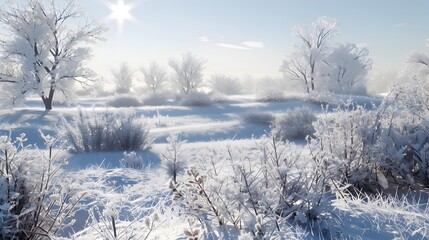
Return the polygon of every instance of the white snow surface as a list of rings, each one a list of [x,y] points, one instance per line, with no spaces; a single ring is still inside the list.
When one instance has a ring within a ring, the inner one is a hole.
[[[87,223],[88,218],[95,208],[108,215],[110,211],[118,211],[118,230],[124,238],[131,232],[144,240],[147,232],[141,231],[146,224],[144,219],[153,217],[154,212],[159,216],[155,228],[147,239],[185,239],[184,230],[190,228],[187,218],[178,213],[176,208],[171,206],[171,191],[168,186],[170,180],[161,164],[161,156],[167,148],[166,136],[173,133],[179,134],[181,139],[186,141],[182,150],[183,156],[189,166],[195,166],[218,169],[228,164],[228,149],[232,149],[247,156],[255,155],[258,150],[256,145],[262,135],[270,132],[270,126],[244,122],[243,115],[254,112],[261,112],[279,115],[292,108],[306,106],[317,113],[321,112],[321,103],[307,100],[299,97],[292,97],[280,102],[257,102],[253,96],[233,96],[223,102],[203,107],[181,106],[174,102],[164,106],[146,106],[133,108],[137,116],[145,117],[147,124],[151,127],[150,134],[155,140],[151,148],[146,151],[137,152],[148,164],[142,169],[120,168],[120,160],[123,156],[123,152],[101,152],[76,154],[64,151],[64,155],[68,158],[68,163],[63,169],[68,178],[88,179],[80,188],[88,192],[89,197],[85,201],[86,208],[78,211],[73,229],[66,229],[60,234],[63,239],[100,239],[95,229],[101,227]],[[427,237],[429,233],[427,226],[422,226],[419,232],[407,234],[407,226],[417,219],[421,219],[429,224],[429,209],[421,210],[417,207],[407,209],[405,203],[397,205],[393,204],[360,201],[348,202],[332,200],[332,213],[338,217],[339,222],[337,231],[339,239],[398,239],[402,236],[412,239],[420,233]],[[78,108],[88,111],[102,112],[107,110],[113,112],[130,110],[105,107],[103,99],[88,99],[80,99],[75,106],[54,106],[54,110],[44,112],[39,99],[27,99],[27,107],[0,110],[0,135],[10,134],[14,137],[26,132],[29,143],[43,147],[43,141],[38,131],[39,129],[46,134],[57,135],[61,115],[68,120],[78,112]],[[379,104],[379,99],[367,97],[359,97],[354,100],[369,107],[372,103]],[[298,151],[306,155],[305,139],[290,144]],[[305,239],[316,239],[320,237],[309,234]],[[238,238],[237,234],[230,233],[231,239]],[[347,99],[347,96],[338,96],[338,99]],[[98,225],[109,224],[101,220]],[[304,168],[306,163],[301,163]]]

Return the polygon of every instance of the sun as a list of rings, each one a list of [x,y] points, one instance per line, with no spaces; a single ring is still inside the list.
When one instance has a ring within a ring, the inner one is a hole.
[[[111,11],[108,17],[109,20],[112,20],[117,22],[117,24],[119,31],[122,31],[125,21],[136,21],[135,17],[131,14],[131,12],[136,5],[135,3],[125,3],[124,0],[117,0],[116,3],[108,2],[106,2],[106,5],[110,10]]]

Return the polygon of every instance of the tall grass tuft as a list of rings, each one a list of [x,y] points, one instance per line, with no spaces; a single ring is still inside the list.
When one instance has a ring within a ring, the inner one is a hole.
[[[149,129],[144,121],[136,116],[135,112],[124,112],[115,114],[110,112],[99,113],[87,113],[81,110],[80,109],[78,114],[70,123],[63,119],[63,126],[65,134],[73,149],[73,151],[80,152],[114,151],[128,151],[145,150],[150,148],[152,141],[149,136]]]

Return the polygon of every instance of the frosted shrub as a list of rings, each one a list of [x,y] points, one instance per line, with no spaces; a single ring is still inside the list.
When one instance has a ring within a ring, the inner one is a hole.
[[[399,186],[420,184],[429,185],[429,168],[427,136],[429,129],[429,125],[427,121],[408,111],[398,94],[391,95],[375,110],[370,111],[350,101],[337,108],[331,113],[325,109],[323,113],[314,124],[315,132],[315,138],[310,140],[309,145],[312,157],[322,164],[330,166],[329,171],[333,178],[344,184],[349,184],[360,191],[373,193],[394,186]]]
[[[61,176],[61,166],[65,164],[65,159],[56,158],[57,153],[53,152],[52,147],[57,143],[54,138],[42,134],[47,146],[46,154],[43,150],[36,149],[29,145],[25,145],[26,137],[23,133],[14,141],[8,136],[0,136],[0,201],[1,205],[0,212],[0,239],[47,239],[55,237],[59,231],[70,226],[76,210],[79,206],[79,201],[84,197],[84,193],[80,192],[78,188],[79,184]]]
[[[391,126],[390,133],[382,135],[380,139],[385,143],[384,145],[386,153],[382,165],[385,175],[389,176],[394,183],[409,185],[422,184],[429,187],[429,145],[427,141],[427,136],[429,132],[429,122],[425,120],[417,123],[405,123],[401,126],[399,125]]]
[[[326,108],[320,118],[314,123],[315,133],[315,138],[310,140],[309,144],[311,155],[318,165],[327,165],[329,168],[329,174],[340,182],[350,184],[362,190],[372,191],[378,188],[379,184],[377,176],[381,177],[380,167],[380,159],[382,156],[375,146],[375,142],[371,144],[372,138],[376,137],[376,118],[375,113],[370,112],[363,107],[350,102],[341,107],[334,109],[333,113],[329,113]]]
[[[211,237],[215,239],[237,239],[240,231],[243,237],[247,232],[255,239],[287,239],[291,231],[291,225],[303,226],[309,230],[316,230],[315,226],[322,226],[325,221],[331,222],[331,218],[326,208],[330,202],[326,199],[327,179],[323,173],[323,169],[312,166],[301,166],[297,164],[304,160],[301,156],[289,143],[281,142],[269,137],[264,137],[255,146],[258,150],[256,155],[243,156],[237,155],[229,148],[229,164],[221,169],[212,169],[192,167],[187,170],[187,179],[183,182],[175,183],[171,182],[170,187],[173,191],[173,198],[183,211],[196,218],[200,222],[204,237]],[[320,228],[320,234],[330,237],[330,224],[326,224],[324,228]]]
[[[132,107],[138,107],[143,105],[139,100],[137,97],[130,95],[116,95],[107,101],[107,105],[113,107],[117,108]]]
[[[79,152],[112,151],[125,151],[144,150],[150,147],[152,141],[149,136],[149,129],[144,121],[138,118],[134,112],[126,112],[114,114],[106,111],[106,112],[98,114],[94,112],[92,113],[86,113],[81,110],[80,109],[78,115],[69,123],[63,118],[63,126],[65,130],[65,134],[74,151]]]
[[[243,88],[238,78],[221,74],[216,74],[211,77],[210,82],[212,89],[220,93],[228,95],[239,94],[242,92]]]
[[[208,106],[213,104],[214,102],[210,94],[199,92],[191,91],[186,94],[183,94],[181,97],[181,101],[182,105],[189,106],[198,106],[196,107],[203,106]]]
[[[428,106],[429,92],[428,78],[429,74],[428,61],[428,56],[424,54],[415,53],[410,56],[408,60],[411,64],[401,77],[398,83],[386,99],[384,106],[380,107],[379,112],[382,112],[378,118],[378,131],[374,142],[380,146],[384,151],[380,151],[383,155],[381,166],[389,183],[412,186],[418,184],[429,185],[429,168],[427,136],[429,131],[429,126],[428,122],[429,114]]]
[[[154,106],[158,106],[165,105],[168,101],[169,100],[168,98],[169,94],[165,92],[159,92],[161,93],[155,92],[157,93],[151,93],[144,96],[143,100],[143,104],[145,105]]]
[[[143,169],[145,166],[146,168],[145,164],[144,159],[140,156],[136,154],[137,153],[133,151],[129,153],[125,152],[123,153],[124,157],[124,158],[121,159],[120,162],[121,167],[126,168],[131,168],[139,170]]]
[[[260,124],[269,126],[273,124],[275,120],[275,118],[272,114],[263,112],[253,112],[249,113],[246,113],[243,117],[243,121],[254,124]]]
[[[266,88],[261,90],[256,93],[256,98],[257,96],[258,101],[263,102],[280,102],[285,100],[285,96],[283,91],[281,89],[275,88]]]
[[[314,135],[314,128],[312,124],[317,120],[317,118],[313,111],[306,107],[299,107],[285,113],[285,114],[277,118],[274,124],[273,133],[274,136],[279,139],[304,139],[308,136]]]

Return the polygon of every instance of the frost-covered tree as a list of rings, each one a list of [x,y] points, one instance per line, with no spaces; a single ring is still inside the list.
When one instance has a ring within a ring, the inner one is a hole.
[[[203,73],[204,67],[206,60],[199,58],[194,54],[190,52],[186,52],[188,53],[183,54],[181,60],[173,59],[169,60],[169,66],[174,70],[175,74],[175,78],[181,89],[185,94],[195,90],[201,83],[203,79]]]
[[[113,69],[112,71],[112,75],[114,79],[114,81],[116,85],[116,92],[121,94],[128,93],[130,92],[133,85],[134,75],[135,77],[135,72],[130,66],[127,62],[122,62],[118,69]]]
[[[144,80],[146,84],[153,92],[154,93],[161,88],[164,83],[165,83],[167,79],[166,76],[167,74],[165,70],[159,65],[155,62],[152,62],[148,68],[142,67],[141,68],[141,72],[142,72],[144,76]]]
[[[331,53],[326,57],[325,64],[322,65],[321,74],[325,77],[326,81],[325,87],[330,91],[342,93],[366,93],[366,85],[367,75],[372,66],[372,61],[369,57],[369,51],[366,47],[360,48],[355,43],[347,43],[345,44],[339,44],[337,47],[333,48]]]
[[[287,79],[296,80],[302,83],[307,93],[315,90],[318,79],[317,72],[318,68],[322,65],[325,58],[329,51],[330,45],[338,33],[337,21],[335,19],[327,17],[320,17],[312,23],[308,25],[298,25],[294,27],[293,32],[297,40],[294,47],[294,51],[288,59],[284,60],[283,64],[280,69]]]
[[[86,67],[86,61],[90,54],[90,45],[99,40],[105,29],[93,21],[89,20],[79,9],[76,0],[53,1],[55,0],[41,1],[34,0],[20,1],[15,0],[3,5],[0,9],[0,23],[2,27],[2,31],[0,44],[2,61],[6,61],[9,66],[8,71],[3,71],[0,75],[0,82],[11,85],[15,100],[23,99],[28,93],[37,93],[41,98],[47,111],[51,109],[54,96],[57,91],[66,94],[71,81],[76,81],[82,84],[88,84],[94,75],[92,71]]]

